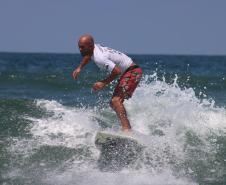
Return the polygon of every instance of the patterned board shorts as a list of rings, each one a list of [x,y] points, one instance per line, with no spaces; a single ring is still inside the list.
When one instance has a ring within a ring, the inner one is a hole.
[[[117,84],[113,94],[113,96],[119,96],[123,98],[123,99],[127,99],[131,98],[132,95],[140,81],[142,76],[142,69],[140,67],[136,66],[137,67],[133,67],[133,69],[130,69],[125,72],[124,73],[120,78],[118,81],[118,84]]]

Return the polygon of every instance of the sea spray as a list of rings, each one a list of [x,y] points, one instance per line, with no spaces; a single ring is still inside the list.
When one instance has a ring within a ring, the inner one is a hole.
[[[133,184],[178,184],[182,185],[208,181],[216,176],[221,178],[224,174],[225,165],[218,162],[217,156],[216,156],[220,142],[219,138],[224,137],[226,121],[224,108],[216,107],[212,102],[207,99],[203,100],[199,99],[192,88],[180,88],[177,82],[177,77],[171,85],[164,80],[160,80],[154,75],[145,76],[145,77],[135,92],[133,98],[124,102],[134,131],[140,133],[136,139],[145,144],[146,150],[141,158],[137,160],[136,165],[116,172],[102,172],[97,166],[99,153],[94,144],[94,140],[95,134],[98,130],[114,128],[116,117],[108,105],[92,108],[88,107],[80,108],[66,106],[56,101],[44,100],[36,100],[36,104],[37,108],[42,109],[46,112],[46,116],[39,118],[26,116],[24,117],[32,122],[27,128],[32,137],[24,138],[13,138],[11,144],[8,149],[12,156],[11,170],[4,174],[5,178],[29,182],[36,183],[41,181],[41,184],[82,184]],[[103,122],[111,123],[103,127]]]

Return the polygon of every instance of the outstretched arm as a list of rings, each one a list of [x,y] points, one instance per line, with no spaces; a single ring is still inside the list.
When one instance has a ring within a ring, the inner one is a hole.
[[[84,66],[89,63],[90,59],[91,61],[91,56],[87,55],[88,56],[84,56],[81,63],[80,64],[73,72],[72,75],[75,80],[79,74]]]
[[[119,67],[115,66],[110,75],[105,79],[101,81],[97,82],[93,85],[93,89],[96,90],[100,90],[105,87],[105,86],[111,82],[120,74],[121,74],[121,69]]]

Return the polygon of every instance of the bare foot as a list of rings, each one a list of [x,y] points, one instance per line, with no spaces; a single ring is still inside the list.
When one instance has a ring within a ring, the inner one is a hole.
[[[132,129],[128,128],[122,128],[123,133],[128,134],[126,135],[131,135],[132,133]]]

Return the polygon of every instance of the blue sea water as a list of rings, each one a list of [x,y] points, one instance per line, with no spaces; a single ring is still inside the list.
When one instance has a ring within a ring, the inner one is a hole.
[[[226,184],[226,56],[195,56],[161,55],[130,55],[133,59],[143,70],[144,74],[141,82],[131,99],[124,102],[134,131],[141,133],[145,138],[147,153],[137,160],[136,166],[131,166],[119,171],[101,171],[98,167],[99,150],[95,147],[94,138],[97,131],[102,130],[119,130],[120,126],[115,114],[109,106],[109,102],[116,81],[100,92],[93,92],[91,88],[93,83],[103,78],[108,74],[98,69],[91,61],[83,70],[77,80],[73,80],[71,74],[81,60],[81,56],[74,54],[0,53],[0,183],[5,185],[12,184],[104,184],[176,184],[180,185],[189,184],[203,184],[207,185]]]

